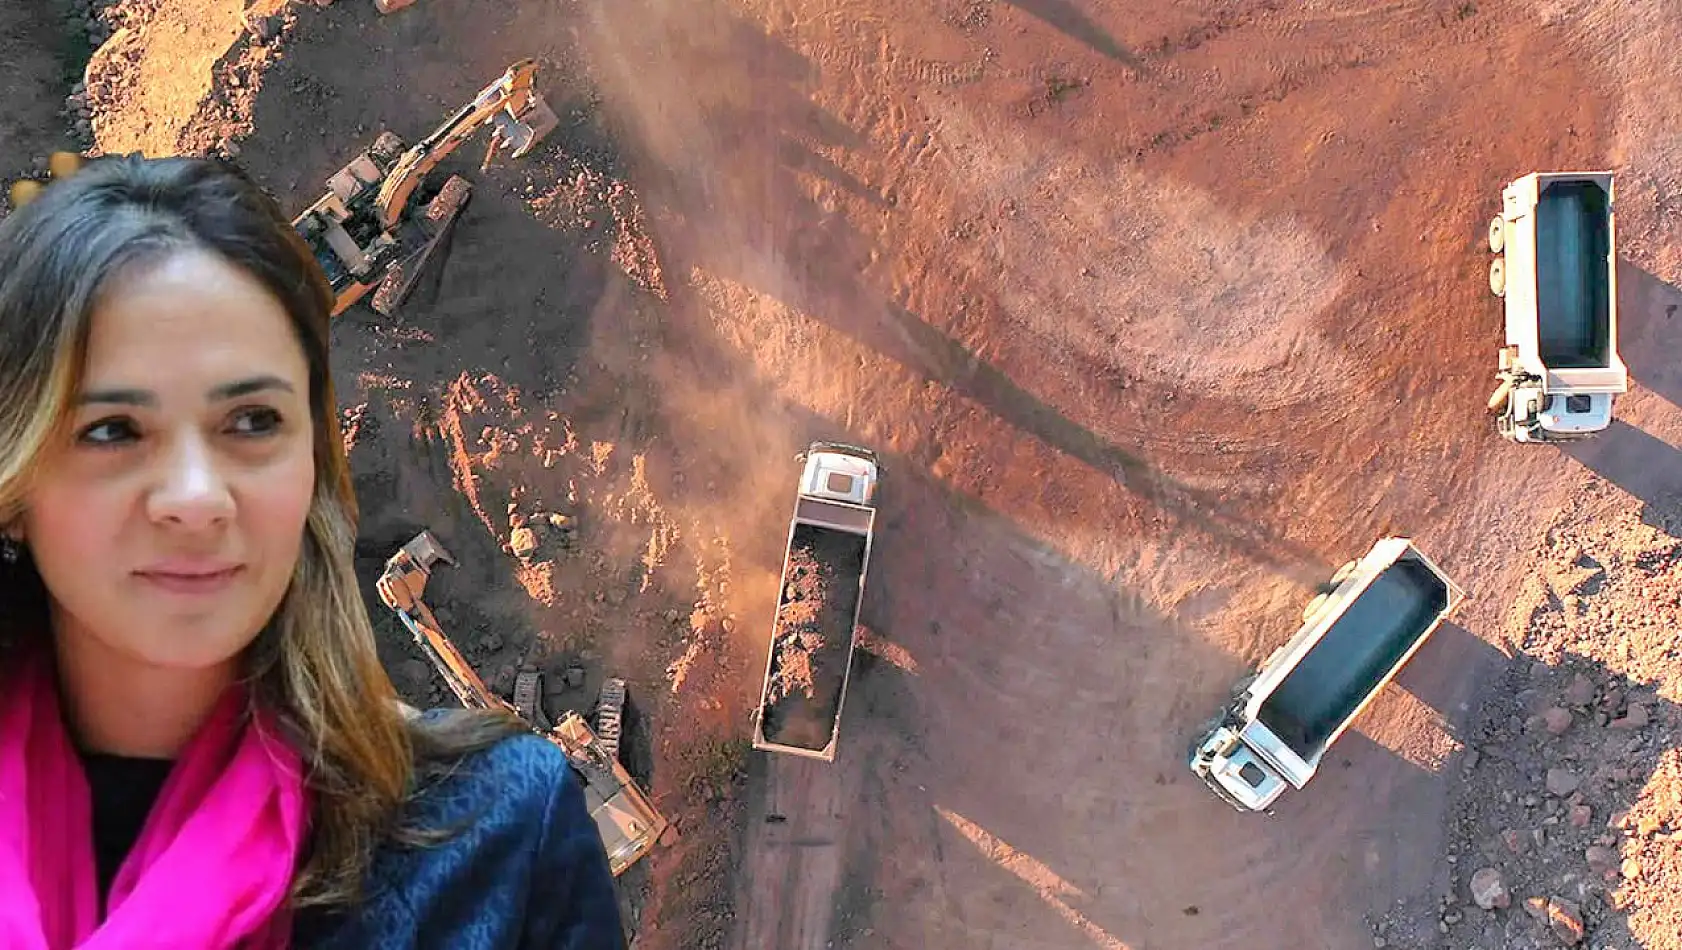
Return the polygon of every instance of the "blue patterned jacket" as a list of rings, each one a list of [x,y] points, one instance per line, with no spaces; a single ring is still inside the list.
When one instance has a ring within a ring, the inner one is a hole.
[[[463,828],[445,842],[422,848],[388,846],[375,854],[363,902],[349,911],[301,913],[294,929],[294,950],[623,950],[626,944],[611,871],[601,840],[585,804],[580,781],[556,746],[536,735],[513,736],[466,758],[454,774],[423,792],[414,802],[412,816],[429,828]]]

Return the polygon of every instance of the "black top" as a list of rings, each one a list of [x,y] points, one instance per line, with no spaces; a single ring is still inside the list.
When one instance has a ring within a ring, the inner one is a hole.
[[[118,870],[142,832],[146,819],[158,797],[173,765],[171,760],[136,758],[84,752],[81,757],[90,788],[93,820],[93,839],[101,905],[103,906]]]

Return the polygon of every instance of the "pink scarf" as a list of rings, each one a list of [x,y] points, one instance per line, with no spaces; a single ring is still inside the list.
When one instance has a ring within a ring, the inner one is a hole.
[[[284,950],[290,939],[290,916],[284,907],[304,833],[306,802],[300,757],[275,732],[267,716],[247,725],[245,688],[231,688],[176,762],[137,840],[112,882],[105,919],[100,920],[89,787],[78,756],[63,726],[52,663],[36,656],[8,671],[0,697],[0,946],[8,950]]]

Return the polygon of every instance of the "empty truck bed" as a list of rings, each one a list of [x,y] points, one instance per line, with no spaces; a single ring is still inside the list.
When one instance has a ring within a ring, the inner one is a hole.
[[[1392,565],[1369,585],[1261,705],[1257,718],[1305,761],[1314,762],[1320,748],[1337,731],[1429,627],[1445,607],[1449,593],[1439,578],[1423,563],[1406,558]]]
[[[1605,367],[1610,363],[1610,309],[1609,262],[1610,238],[1607,193],[1593,182],[1554,182],[1541,192],[1535,212],[1537,307],[1540,357],[1547,367],[1557,369]]]

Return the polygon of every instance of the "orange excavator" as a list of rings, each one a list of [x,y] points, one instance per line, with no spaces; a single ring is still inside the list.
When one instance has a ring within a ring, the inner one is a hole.
[[[512,159],[526,155],[558,125],[558,119],[534,86],[537,63],[533,58],[517,61],[424,139],[405,150],[403,139],[387,130],[368,148],[327,180],[327,192],[293,221],[293,226],[311,247],[335,294],[334,317],[373,291],[372,307],[389,317],[412,290],[418,277],[445,239],[471,195],[472,186],[463,176],[453,175],[434,191],[427,187],[427,174],[484,126],[492,126],[490,145],[480,169],[487,167],[499,151],[506,150]]]
[[[523,719],[534,732],[558,746],[582,780],[586,802],[608,854],[613,874],[619,875],[656,846],[676,836],[676,829],[657,809],[619,761],[618,750],[626,691],[623,679],[610,679],[602,686],[595,713],[595,731],[579,713],[568,711],[551,725],[541,706],[541,674],[531,669],[518,673],[513,688],[513,702],[506,701],[491,691],[445,633],[423,597],[427,581],[436,565],[457,563],[432,532],[424,530],[389,558],[375,586],[382,601],[393,611],[463,705],[468,708],[510,710]]]

